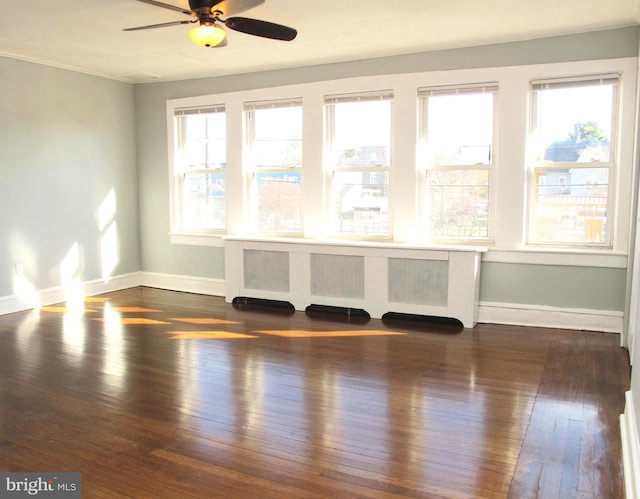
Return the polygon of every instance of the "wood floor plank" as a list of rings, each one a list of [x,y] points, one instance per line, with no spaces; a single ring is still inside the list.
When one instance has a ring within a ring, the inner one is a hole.
[[[0,471],[80,471],[85,497],[392,498],[406,497],[445,498],[620,498],[623,494],[619,419],[630,377],[627,352],[619,346],[619,335],[483,324],[471,329],[415,321],[345,320],[331,314],[313,314],[226,304],[222,298],[137,287],[105,295],[88,303],[84,313],[63,305],[0,317]]]

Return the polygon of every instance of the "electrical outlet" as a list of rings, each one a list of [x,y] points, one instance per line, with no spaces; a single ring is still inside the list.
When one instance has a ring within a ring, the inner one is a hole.
[[[20,277],[23,275],[23,264],[19,263],[18,262],[15,266],[15,271],[17,276]]]

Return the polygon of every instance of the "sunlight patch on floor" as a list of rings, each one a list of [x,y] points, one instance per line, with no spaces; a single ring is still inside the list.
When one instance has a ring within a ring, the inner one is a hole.
[[[189,330],[164,331],[173,339],[254,339],[264,335],[276,336],[288,338],[354,337],[395,336],[409,334],[401,332],[382,330],[340,330],[324,331],[302,330],[295,329],[289,330],[257,330],[247,333],[226,331],[224,326],[231,325],[242,325],[243,321],[235,321],[210,317],[182,317],[160,320],[143,317],[121,317],[121,313],[162,313],[162,310],[133,306],[113,306],[108,303],[108,298],[85,298],[85,302],[97,304],[104,303],[104,317],[93,317],[92,321],[107,322],[121,326],[126,325],[169,325],[181,323],[197,326],[222,326],[219,330]],[[69,307],[63,306],[43,306],[42,311],[53,313],[66,313],[71,311]],[[97,313],[101,311],[87,308],[82,312],[91,313]]]
[[[239,322],[220,319],[210,318],[172,318],[168,320],[170,320],[179,322],[183,322],[191,324],[203,325],[210,324],[208,325],[215,324],[240,324]]]
[[[120,324],[125,325],[164,325],[171,324],[170,322],[166,322],[158,320],[143,318],[120,318],[119,320]],[[106,320],[102,318],[95,318],[92,320],[104,322]]]
[[[76,306],[66,307],[68,306],[45,306],[41,307],[41,311],[44,311],[52,313],[67,313],[71,312],[78,313],[94,313],[99,312],[98,310],[83,308],[78,309]]]
[[[223,331],[172,331],[168,333],[171,337],[171,339],[225,339],[258,338],[258,336],[240,333],[235,333]]]

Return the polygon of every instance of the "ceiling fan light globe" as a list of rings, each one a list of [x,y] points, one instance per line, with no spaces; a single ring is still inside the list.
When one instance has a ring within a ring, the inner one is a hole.
[[[216,24],[204,24],[194,28],[189,31],[189,36],[194,43],[204,47],[215,47],[224,41],[226,37],[226,31]]]

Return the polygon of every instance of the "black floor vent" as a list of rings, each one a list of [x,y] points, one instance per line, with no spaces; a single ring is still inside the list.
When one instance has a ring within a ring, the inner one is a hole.
[[[246,297],[235,297],[232,301],[233,307],[240,309],[259,309],[260,311],[277,313],[282,314],[293,314],[295,310],[294,306],[289,302],[285,301],[265,299]]]
[[[439,332],[448,334],[461,332],[464,328],[462,322],[457,319],[414,314],[387,312],[382,317],[382,321],[387,325],[395,324],[401,327],[420,331]]]
[[[370,319],[370,314],[363,309],[343,307],[311,304],[306,308],[305,312],[308,316],[320,319],[329,320],[336,320],[360,323],[367,323]]]

